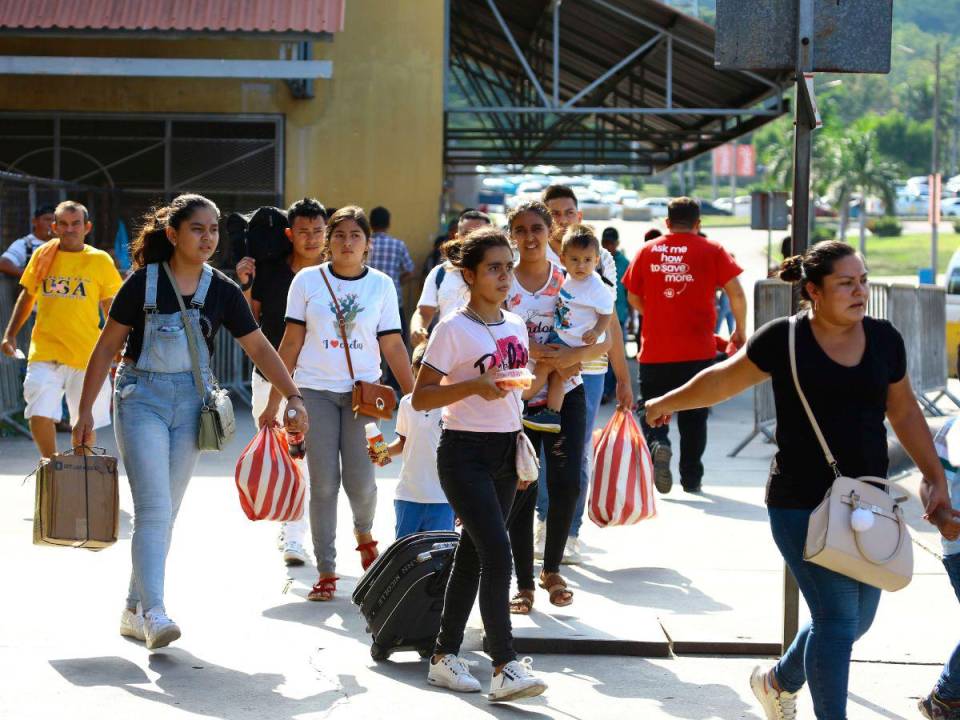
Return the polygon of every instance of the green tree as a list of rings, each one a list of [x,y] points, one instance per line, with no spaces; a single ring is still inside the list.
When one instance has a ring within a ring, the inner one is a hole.
[[[853,128],[838,137],[826,136],[823,170],[829,178],[832,195],[839,204],[841,236],[844,240],[848,222],[849,200],[854,192],[859,192],[861,198],[859,216],[859,250],[866,256],[866,201],[869,196],[880,196],[888,213],[892,213],[895,207],[895,187],[900,171],[897,165],[884,157],[878,148],[875,134],[871,131],[862,132]]]

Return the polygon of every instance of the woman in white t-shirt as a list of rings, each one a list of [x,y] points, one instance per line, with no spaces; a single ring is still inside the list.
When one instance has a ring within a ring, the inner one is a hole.
[[[382,352],[405,394],[412,390],[413,382],[407,350],[403,343],[396,290],[388,275],[364,265],[370,245],[371,228],[362,209],[351,205],[337,210],[328,221],[325,237],[325,263],[299,271],[291,283],[287,301],[285,333],[278,352],[293,373],[311,417],[319,418],[305,439],[310,481],[310,524],[320,578],[308,595],[308,600],[332,600],[336,589],[335,548],[338,495],[341,481],[350,503],[363,570],[377,557],[377,544],[371,536],[377,497],[373,466],[368,459],[364,426],[370,419],[352,411],[352,389],[354,381],[379,382]],[[351,377],[331,290],[336,296],[344,321],[353,373]],[[261,425],[276,416],[278,398],[273,394],[261,420]]]
[[[470,289],[469,304],[441,320],[430,337],[412,399],[416,411],[442,407],[443,428],[437,452],[437,468],[442,489],[464,527],[446,590],[440,629],[428,675],[429,683],[461,692],[478,692],[481,686],[458,655],[467,621],[479,590],[480,609],[494,670],[489,697],[493,700],[512,700],[541,694],[547,685],[530,671],[530,661],[519,662],[513,649],[508,604],[511,569],[511,552],[506,523],[518,486],[516,458],[522,399],[519,390],[506,390],[496,385],[497,372],[525,368],[528,362],[528,341],[525,323],[515,315],[500,309],[512,283],[513,251],[505,234],[491,227],[471,232],[449,260],[459,269]]]
[[[579,373],[581,363],[605,354],[611,345],[610,332],[601,342],[581,347],[566,347],[547,343],[553,330],[558,297],[564,282],[563,268],[548,259],[546,254],[552,221],[548,208],[537,200],[520,204],[508,216],[510,236],[520,253],[506,307],[525,320],[529,334],[531,359],[538,364],[550,366],[567,379],[561,413],[561,431],[557,433],[527,429],[526,433],[545,463],[541,471],[541,482],[545,481],[549,494],[542,570],[539,577],[539,585],[548,591],[550,602],[558,606],[570,605],[574,597],[558,571],[580,493],[580,478],[587,422],[586,398]],[[533,606],[534,596],[533,562],[534,558],[533,520],[537,497],[537,485],[518,494],[511,516],[510,534],[517,576],[518,592],[511,601],[510,608],[514,614],[528,614]],[[528,402],[532,406],[546,402],[546,388]]]

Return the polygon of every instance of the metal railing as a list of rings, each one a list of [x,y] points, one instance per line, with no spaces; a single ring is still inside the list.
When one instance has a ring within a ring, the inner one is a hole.
[[[23,399],[22,387],[26,364],[26,360],[19,360],[0,355],[0,422],[29,437],[29,430],[21,415],[25,405]],[[5,330],[20,290],[19,284],[12,278],[0,275],[0,334]],[[28,349],[34,321],[32,314],[17,336],[17,347],[25,353]]]
[[[242,348],[225,328],[221,328],[215,337],[212,364],[214,373],[222,387],[229,390],[246,404],[251,406],[251,377],[252,365]]]
[[[212,361],[214,372],[222,387],[231,391],[233,395],[247,405],[251,403],[250,379],[252,366],[244,351],[224,327],[216,336]],[[29,429],[21,416],[25,406],[23,395],[23,383],[26,361],[9,358],[0,355],[0,422],[29,437]],[[5,327],[11,315],[20,287],[12,278],[0,276],[0,332]],[[26,353],[29,346],[33,323],[32,315],[17,337],[17,347]]]
[[[757,282],[754,287],[754,326],[757,330],[767,323],[790,313],[793,286],[777,279],[765,279]],[[775,441],[774,429],[776,422],[776,411],[771,380],[766,381],[753,387],[754,425],[750,433],[729,453],[729,457],[736,457],[757,435],[763,435],[770,443]]]
[[[905,344],[908,375],[918,402],[925,411],[934,415],[944,415],[936,403],[945,396],[960,408],[960,400],[947,390],[946,317],[945,288],[931,285],[871,284],[868,302],[868,316],[889,320],[900,333]],[[756,284],[754,294],[755,327],[759,329],[766,322],[789,314],[792,289],[790,285],[777,280],[762,280]],[[775,441],[775,412],[771,382],[767,381],[754,387],[754,427],[750,434],[730,452],[730,457],[737,455],[758,435],[762,434],[771,442]]]

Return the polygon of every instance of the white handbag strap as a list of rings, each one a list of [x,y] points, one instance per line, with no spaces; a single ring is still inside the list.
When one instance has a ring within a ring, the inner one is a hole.
[[[824,437],[800,384],[797,367],[796,348],[797,315],[789,317],[789,333],[788,346],[791,371],[795,389],[824,454],[827,462],[833,471],[836,478],[841,476],[837,463]]]

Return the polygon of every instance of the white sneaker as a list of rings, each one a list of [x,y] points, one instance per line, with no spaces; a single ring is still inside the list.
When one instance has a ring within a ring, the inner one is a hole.
[[[144,633],[147,648],[152,650],[165,647],[181,637],[181,631],[178,625],[168,617],[162,607],[149,609],[144,615]]]
[[[439,661],[435,663],[430,659],[428,674],[428,683],[435,686],[442,687],[458,692],[479,692],[481,688],[480,682],[470,673],[469,668],[465,660],[456,655],[447,654]]]
[[[561,564],[568,565],[578,565],[582,563],[582,558],[579,538],[575,536],[568,536],[561,562]]]
[[[538,560],[542,560],[544,556],[546,537],[546,522],[538,519],[537,518],[535,527],[534,544],[534,558]]]
[[[294,541],[287,541],[283,547],[283,560],[287,566],[301,566],[305,564],[307,560],[306,551],[301,543]]]
[[[144,619],[143,615],[125,608],[121,616],[120,631],[121,636],[129,637],[141,641],[145,641],[144,624]]]
[[[519,661],[515,660],[508,663],[503,667],[500,673],[492,677],[488,699],[492,701],[509,701],[535,697],[543,693],[547,688],[546,682],[532,673],[532,658],[526,657]]]
[[[282,552],[285,547],[285,534],[282,528],[278,534],[277,541],[277,549]]]
[[[750,680],[751,687],[756,697],[764,710],[767,720],[796,720],[796,694],[783,691],[777,691],[771,684],[769,678],[769,671],[757,666],[753,671]]]

